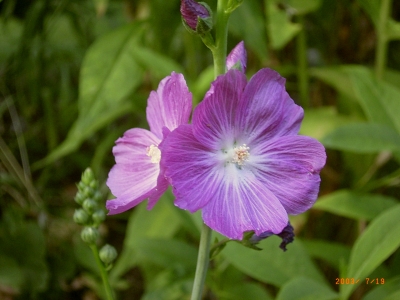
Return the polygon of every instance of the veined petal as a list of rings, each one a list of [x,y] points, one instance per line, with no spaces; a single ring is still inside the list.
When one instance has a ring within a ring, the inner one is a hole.
[[[146,111],[147,117],[151,132],[153,132],[160,140],[163,137],[162,132],[163,125],[171,131],[178,127],[181,124],[185,124],[188,122],[192,107],[192,95],[189,91],[184,78],[183,75],[172,72],[171,75],[163,79],[160,83],[156,92],[152,91],[150,94]]]
[[[147,130],[135,128],[124,133],[124,136],[116,141],[116,145],[113,149],[113,153],[115,157],[116,163],[109,173],[107,184],[116,199],[107,201],[106,206],[110,214],[120,213],[133,207],[151,195],[153,190],[157,188],[157,181],[160,171],[159,163],[152,162],[151,158],[148,154],[148,149],[150,145],[158,146],[160,141],[154,134]]]
[[[251,168],[259,180],[265,183],[265,185],[279,200],[289,214],[298,214],[303,212],[310,208],[314,203],[317,197],[320,183],[320,177],[319,173],[326,161],[326,155],[325,150],[321,143],[312,138],[304,136],[284,136],[258,144],[253,150],[251,158],[248,162],[249,168]]]
[[[227,57],[226,62],[226,66],[228,70],[235,68],[245,73],[247,64],[247,54],[246,50],[244,46],[244,41],[240,41],[232,50]]]
[[[181,125],[169,135],[167,139],[163,141],[162,152],[162,164],[166,167],[165,175],[172,185],[174,194],[176,197],[175,204],[179,207],[194,212],[201,208],[214,197],[216,190],[221,179],[221,174],[215,171],[217,162],[211,149],[208,148],[197,141],[192,132],[192,125]]]
[[[298,133],[303,116],[303,109],[294,103],[285,90],[285,79],[276,72],[270,69],[262,69],[255,74],[250,80],[243,93],[237,109],[238,113],[236,123],[238,130],[241,130],[243,136],[248,137],[248,144],[252,145],[252,143],[260,139],[270,139],[276,136],[290,135],[294,135]]]
[[[203,101],[198,105],[194,111],[192,120],[193,126],[193,131],[194,135],[199,142],[211,149],[218,149],[232,143],[235,138],[235,122],[236,110],[239,100],[246,85],[247,80],[244,74],[237,70],[230,70],[225,74],[220,76],[213,82],[209,92],[206,95]]]
[[[232,239],[242,240],[243,232],[254,230],[257,235],[267,231],[277,234],[284,229],[288,222],[288,217],[286,212],[282,205],[273,193],[266,188],[254,175],[250,170],[234,170],[235,166],[231,165],[225,171],[234,171],[222,178],[216,196],[202,209],[203,220],[209,227]]]

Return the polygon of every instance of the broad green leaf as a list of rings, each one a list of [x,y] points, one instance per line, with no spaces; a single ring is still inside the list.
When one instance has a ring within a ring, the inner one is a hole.
[[[388,83],[381,81],[377,81],[371,71],[365,67],[359,66],[349,66],[345,68],[346,72],[348,73],[353,84],[355,93],[360,104],[369,120],[376,123],[387,125],[395,129],[400,133],[400,120],[398,113],[400,110],[400,89]]]
[[[317,10],[320,6],[322,1],[320,0],[284,0],[281,2],[289,6],[293,9],[295,10],[294,13],[300,15],[306,14]]]
[[[23,284],[24,278],[23,273],[15,258],[4,255],[0,252],[0,286],[11,289],[19,294],[21,292],[21,288]]]
[[[394,206],[398,203],[395,199],[387,196],[376,194],[365,194],[354,192],[350,190],[340,190],[325,196],[320,197],[313,207],[313,209],[317,209],[329,212],[338,215],[359,220],[363,219],[366,220],[371,220],[387,209]]]
[[[396,205],[396,206],[385,211],[372,221],[364,232],[356,241],[353,247],[347,271],[346,277],[363,280],[398,248],[400,244],[400,221],[400,205]],[[343,299],[347,299],[357,286],[356,284],[354,285],[340,285],[340,293]]]
[[[141,238],[136,246],[139,264],[149,262],[156,264],[165,268],[178,268],[180,271],[184,270],[188,273],[194,272],[195,270],[197,258],[197,248],[182,241],[172,239],[150,238]]]
[[[258,251],[247,248],[238,243],[228,243],[221,254],[234,266],[246,274],[263,282],[272,284],[277,286],[281,286],[291,279],[300,276],[305,276],[320,282],[324,282],[323,277],[313,263],[299,240],[296,239],[294,243],[288,245],[288,249],[285,253],[278,247],[281,241],[277,236],[272,236],[262,241],[257,245],[264,250]]]
[[[329,286],[322,283],[309,278],[301,277],[296,277],[288,282],[282,287],[277,296],[276,300],[316,300],[314,299],[323,300],[330,300],[338,298],[338,294],[332,290]]]
[[[363,296],[363,300],[388,300],[388,296],[389,297],[394,293],[396,293],[400,291],[400,276],[389,280],[385,280],[385,283],[382,285],[378,285],[374,288],[364,297]]]
[[[9,18],[6,20],[0,17],[0,64],[4,61],[13,53],[17,51],[23,29],[22,22],[15,18]]]
[[[176,208],[170,203],[168,203],[169,199],[163,196],[151,211],[147,210],[147,205],[146,201],[137,206],[134,211],[130,216],[125,237],[123,249],[117,260],[115,265],[110,274],[113,279],[115,279],[122,275],[133,266],[137,264],[137,250],[140,246],[140,240],[144,238],[168,238],[173,236],[178,228],[179,228],[180,222],[179,216],[175,213]]]
[[[278,6],[279,1],[276,0],[272,1],[267,1],[266,4],[268,28],[269,32],[269,36],[271,43],[272,47],[277,50],[283,48],[301,29],[301,25],[290,22],[290,17],[286,11],[280,9]]]
[[[274,298],[269,295],[263,287],[258,284],[250,282],[239,282],[241,283],[236,282],[231,286],[225,286],[223,292],[218,294],[218,299],[225,300],[241,300],[245,299],[258,300],[271,300]]]
[[[310,75],[314,76],[335,88],[339,92],[348,98],[353,100],[357,102],[357,96],[355,93],[353,85],[351,80],[349,74],[347,74],[346,69],[343,65],[338,67],[328,67],[314,68],[310,68]]]
[[[378,22],[380,10],[380,4],[381,0],[358,0],[359,5],[365,10],[375,24],[375,27]]]
[[[346,116],[338,114],[334,107],[320,107],[322,108],[309,109],[304,111],[304,117],[303,121],[301,125],[300,134],[310,136],[316,139],[320,140],[329,133],[338,127],[353,121],[353,118]]]
[[[350,248],[341,244],[337,243],[319,240],[301,240],[304,246],[311,257],[320,259],[325,261],[338,270],[340,269],[340,264],[344,262],[347,263],[349,259],[350,255]]]
[[[352,123],[340,127],[335,130],[323,138],[322,142],[326,147],[339,150],[350,151],[358,153],[377,153],[383,151],[400,151],[400,135],[394,130],[392,128],[382,124],[366,123]]]
[[[230,31],[236,36],[241,38],[245,37],[246,48],[247,47],[257,54],[258,58],[262,61],[265,61],[268,57],[267,45],[265,28],[264,23],[264,18],[260,4],[256,1],[244,1],[240,8],[233,12],[230,18],[229,27]]]

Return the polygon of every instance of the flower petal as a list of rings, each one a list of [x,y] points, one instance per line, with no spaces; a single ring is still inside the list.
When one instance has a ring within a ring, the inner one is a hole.
[[[261,139],[269,139],[276,136],[293,135],[298,133],[303,116],[303,110],[300,106],[296,105],[287,93],[285,89],[285,79],[276,72],[270,69],[262,69],[255,74],[250,80],[245,89],[237,109],[238,113],[236,122],[237,128],[241,130],[243,136],[247,137],[248,144],[251,145],[253,141]]]
[[[232,239],[242,240],[243,236],[243,232],[254,230],[257,235],[267,231],[277,234],[284,229],[288,222],[288,217],[285,210],[279,201],[254,175],[251,171],[245,169],[241,170],[235,170],[235,166],[232,164],[227,167],[226,172],[232,171],[220,180],[220,185],[213,199],[203,208],[202,213],[204,222],[211,228]]]
[[[194,111],[192,120],[193,126],[193,133],[197,140],[204,145],[212,149],[220,149],[225,147],[225,144],[231,144],[235,138],[234,123],[235,125],[236,108],[247,81],[245,75],[241,72],[237,70],[230,70],[225,74],[218,77],[213,83],[209,91],[202,102],[198,105]]]
[[[247,54],[246,50],[244,46],[244,41],[240,41],[232,50],[227,57],[226,62],[226,66],[228,70],[235,68],[245,73],[246,69],[247,61]]]
[[[169,135],[167,139],[163,141],[162,154],[162,163],[166,168],[165,175],[172,185],[174,194],[176,197],[175,204],[179,207],[194,212],[203,207],[206,203],[212,199],[218,187],[216,184],[220,181],[219,174],[214,171],[216,161],[211,150],[207,148],[196,140],[192,132],[192,125],[181,125]]]
[[[153,90],[150,94],[146,111],[147,117],[151,132],[152,132],[160,139],[162,139],[162,129],[164,125],[171,131],[180,125],[188,122],[192,107],[192,95],[189,91],[184,78],[183,75],[172,72],[171,75],[163,79],[160,83],[156,92]]]
[[[325,150],[321,143],[312,138],[304,136],[284,136],[264,143],[260,143],[257,147],[251,149],[251,154],[250,159],[247,163],[249,168],[253,170],[259,180],[264,182],[266,187],[278,198],[289,214],[298,214],[303,212],[310,208],[314,203],[318,195],[320,180],[319,172],[325,164],[326,160],[326,155]]]
[[[116,163],[111,170],[107,180],[107,184],[116,199],[107,201],[106,206],[110,214],[120,213],[133,207],[150,196],[153,191],[157,186],[157,181],[160,171],[159,163],[155,163],[151,162],[151,158],[147,155],[147,148],[151,145],[157,146],[160,141],[152,132],[143,129],[133,128],[124,133],[124,136],[116,141],[116,145],[113,149],[113,153],[115,157]]]

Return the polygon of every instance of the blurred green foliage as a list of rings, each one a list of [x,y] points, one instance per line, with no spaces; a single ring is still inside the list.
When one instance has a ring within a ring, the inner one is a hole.
[[[2,0],[0,8],[0,299],[94,299],[103,297],[99,272],[88,247],[79,238],[80,227],[73,222],[75,185],[84,169],[90,165],[102,183],[114,161],[111,152],[114,141],[131,127],[147,127],[145,116],[146,98],[162,78],[174,71],[183,72],[197,104],[202,99],[213,77],[211,54],[198,38],[186,32],[181,23],[178,0]],[[397,299],[400,292],[400,236],[399,232],[400,164],[400,2],[387,0],[270,0],[258,1],[246,0],[231,16],[228,49],[243,39],[248,51],[248,76],[265,67],[275,68],[287,79],[287,88],[293,99],[305,108],[305,117],[300,133],[318,138],[327,147],[328,162],[322,173],[321,195],[312,211],[291,218],[297,237],[284,254],[280,249],[278,238],[271,237],[259,244],[263,251],[254,251],[231,241],[212,261],[207,280],[205,299],[237,300],[242,299]],[[119,254],[109,279],[120,299],[189,299],[194,272],[201,221],[199,213],[192,215],[173,206],[173,196],[169,191],[150,212],[145,203],[126,213],[108,218],[100,228],[101,239],[115,246]],[[353,284],[339,284],[345,278],[359,280]],[[366,278],[385,280],[366,285]],[[208,0],[210,7],[215,10],[216,1]],[[215,233],[216,240],[224,238]],[[103,183],[101,190],[108,193]]]

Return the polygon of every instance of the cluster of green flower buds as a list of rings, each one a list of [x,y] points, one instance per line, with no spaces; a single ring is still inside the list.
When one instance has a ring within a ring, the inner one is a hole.
[[[82,175],[81,180],[77,185],[78,191],[75,197],[75,201],[82,207],[75,210],[73,218],[76,223],[84,226],[81,232],[81,237],[84,242],[89,244],[94,245],[99,237],[99,233],[98,226],[105,220],[106,216],[105,212],[103,208],[104,206],[102,202],[103,197],[99,189],[99,184],[94,175],[93,171],[89,168],[87,168]],[[99,255],[104,264],[107,266],[111,265],[112,261],[116,258],[117,254],[115,248],[109,245],[105,245],[100,251]]]

